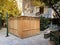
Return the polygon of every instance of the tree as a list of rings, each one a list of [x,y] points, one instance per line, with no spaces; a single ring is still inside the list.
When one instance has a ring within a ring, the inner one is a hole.
[[[44,3],[39,0],[33,0],[32,3],[33,6],[38,6],[39,7],[44,6]]]
[[[7,11],[9,15],[7,16],[18,16],[19,14],[18,5],[17,7],[17,2],[14,0],[3,0],[5,1],[1,0],[0,1],[0,11],[3,15],[3,19],[5,19],[6,15],[6,13]]]
[[[40,0],[40,1],[45,3],[45,5],[53,9],[56,13],[58,17],[59,18],[60,18],[60,14],[59,13],[57,10],[58,7],[60,7],[55,5],[60,1],[60,0]]]
[[[56,22],[55,24],[57,24],[58,26],[60,26],[60,12],[59,11],[60,11],[60,0],[40,0],[41,2],[44,2],[46,6],[47,6],[53,9],[55,12],[56,13],[57,17],[56,19],[53,19],[54,22]],[[58,22],[58,23],[57,23]]]
[[[39,15],[43,13],[44,12],[44,8],[45,4],[39,0],[32,0],[31,3],[32,1],[32,5],[39,8],[39,12],[36,12],[36,15]]]

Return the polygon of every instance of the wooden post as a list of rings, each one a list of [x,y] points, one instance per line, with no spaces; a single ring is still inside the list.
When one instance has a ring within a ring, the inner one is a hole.
[[[6,13],[6,29],[7,27],[6,33],[6,37],[10,36],[8,34],[8,13]]]

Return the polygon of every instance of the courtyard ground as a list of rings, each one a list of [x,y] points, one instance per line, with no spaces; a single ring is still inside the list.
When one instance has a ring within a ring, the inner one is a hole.
[[[41,31],[40,35],[33,36],[28,38],[22,39],[15,36],[11,34],[9,34],[9,37],[6,37],[6,28],[2,28],[0,31],[0,45],[51,45],[49,39],[44,39],[44,33],[42,32]]]

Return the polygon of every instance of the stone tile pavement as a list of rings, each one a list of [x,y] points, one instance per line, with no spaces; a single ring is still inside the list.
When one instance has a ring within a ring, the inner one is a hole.
[[[45,39],[43,38],[44,36],[42,32],[40,35],[38,35],[31,37],[23,39],[17,37],[11,34],[9,34],[9,37],[6,37],[6,28],[2,28],[0,31],[0,45],[50,45],[49,42],[50,44],[49,39]]]

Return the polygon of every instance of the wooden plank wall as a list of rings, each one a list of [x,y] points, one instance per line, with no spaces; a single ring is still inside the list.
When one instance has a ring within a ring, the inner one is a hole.
[[[19,17],[17,18],[9,18],[8,25],[9,32],[21,38],[29,37],[35,35],[39,34],[40,32],[40,18],[34,17]]]

